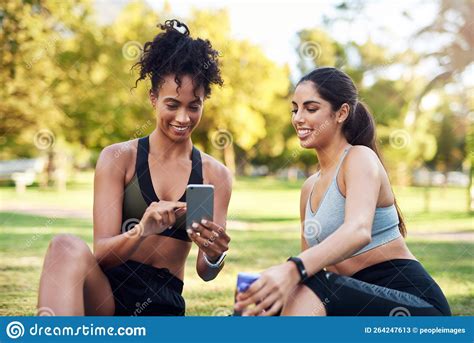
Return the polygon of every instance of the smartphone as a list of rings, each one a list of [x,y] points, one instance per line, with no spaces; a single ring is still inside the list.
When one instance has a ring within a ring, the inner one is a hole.
[[[186,229],[191,228],[192,229],[191,225],[195,222],[200,223],[202,219],[213,221],[214,195],[214,186],[206,184],[189,184],[186,189]]]

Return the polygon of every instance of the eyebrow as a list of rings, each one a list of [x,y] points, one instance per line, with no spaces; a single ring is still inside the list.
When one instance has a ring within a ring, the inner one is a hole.
[[[192,104],[197,103],[198,104],[202,104],[202,100],[199,98],[196,99],[190,102]]]
[[[315,100],[307,100],[309,101],[305,101],[303,104],[303,105],[307,105],[313,103],[315,103],[321,105],[321,103]],[[297,105],[293,100],[292,103],[292,104]]]
[[[171,97],[168,97],[163,100],[165,102],[174,102],[179,104],[181,103],[180,101],[176,99]],[[199,98],[196,99],[190,102],[190,104],[199,103],[197,104],[202,104],[202,100]]]
[[[174,102],[179,103],[181,102],[176,99],[171,97],[168,97],[166,98],[162,101],[167,102],[167,101],[170,102]]]

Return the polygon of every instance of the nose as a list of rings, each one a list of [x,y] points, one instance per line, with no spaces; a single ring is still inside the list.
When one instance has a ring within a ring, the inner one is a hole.
[[[302,124],[304,121],[304,119],[300,109],[298,109],[295,114],[294,114],[292,119],[293,119],[294,124]]]
[[[183,109],[179,110],[177,114],[176,113],[175,121],[182,125],[185,125],[190,123],[190,118],[185,108],[181,108]]]

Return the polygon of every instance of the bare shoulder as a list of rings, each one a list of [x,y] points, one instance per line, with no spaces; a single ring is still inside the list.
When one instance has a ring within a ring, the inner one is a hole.
[[[96,167],[96,172],[102,170],[106,170],[109,172],[114,171],[119,171],[125,174],[127,169],[130,165],[134,166],[134,163],[130,163],[130,161],[134,161],[136,156],[137,150],[137,145],[138,139],[134,139],[128,141],[115,143],[105,147],[101,152],[98,159]]]
[[[308,196],[316,181],[317,177],[317,173],[314,174],[307,178],[303,184],[301,192],[301,197],[306,197]]]
[[[204,178],[210,183],[213,184],[224,183],[230,187],[232,186],[232,172],[222,163],[217,160],[211,156],[203,152],[201,152],[202,161]]]
[[[381,165],[379,158],[373,150],[368,147],[361,145],[354,145],[348,152],[344,162],[343,169],[344,173],[351,171],[358,171],[363,172],[369,174],[378,174],[379,168]]]
[[[362,145],[355,145],[350,148],[350,149],[347,155],[348,159],[350,155],[353,158],[358,158],[362,159],[366,161],[371,160],[378,160],[378,157],[374,150],[366,146]]]
[[[307,178],[303,184],[300,195],[300,214],[301,220],[304,220],[305,216],[304,210],[311,191],[313,187],[317,177],[317,173],[314,174]]]

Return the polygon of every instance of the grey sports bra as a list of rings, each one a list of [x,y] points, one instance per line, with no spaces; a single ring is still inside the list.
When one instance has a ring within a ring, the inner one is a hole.
[[[337,176],[342,163],[350,148],[349,146],[344,152],[339,162],[334,177],[320,203],[319,207],[314,213],[311,208],[311,197],[312,191],[308,199],[305,211],[304,231],[303,233],[306,241],[310,247],[317,245],[338,229],[344,223],[345,209],[345,198],[340,191],[337,182]],[[399,222],[398,215],[394,204],[387,207],[380,207],[376,208],[372,227],[372,239],[370,243],[351,256],[355,256],[389,242],[401,236],[398,226]]]

